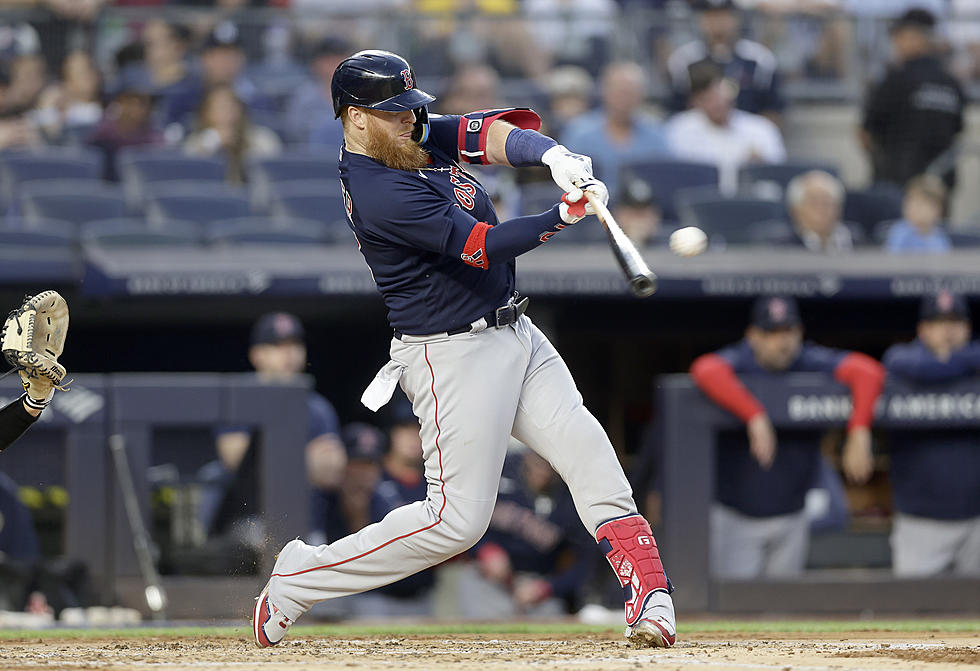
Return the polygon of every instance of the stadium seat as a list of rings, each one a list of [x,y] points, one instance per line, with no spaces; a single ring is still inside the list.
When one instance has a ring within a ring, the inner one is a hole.
[[[156,223],[166,220],[181,220],[205,224],[213,221],[248,216],[250,212],[248,197],[242,189],[223,184],[202,184],[190,182],[163,182],[152,185],[148,190],[146,212],[148,221]]]
[[[275,189],[270,210],[274,217],[286,217],[319,221],[346,228],[346,214],[338,180],[325,181],[320,179],[280,183]]]
[[[949,232],[948,234],[954,249],[980,247],[980,233],[972,232]]]
[[[23,217],[28,220],[47,219],[54,219],[80,224],[96,220],[125,216],[126,206],[120,191],[115,186],[84,180],[52,180],[29,182],[18,189]]]
[[[52,229],[22,228],[4,229],[0,231],[5,246],[29,246],[52,247],[70,247],[74,245],[77,239],[74,231]]]
[[[193,157],[170,151],[129,148],[121,151],[117,161],[127,200],[133,210],[139,209],[146,197],[148,185],[160,182],[187,181],[223,183],[226,175],[224,161],[213,158]]]
[[[866,190],[847,191],[843,208],[843,220],[857,224],[861,228],[867,238],[872,238],[874,234],[874,228],[879,222],[898,219],[902,216],[902,207],[903,193],[899,187],[890,185],[879,185]]]
[[[87,223],[82,226],[80,238],[83,244],[106,247],[119,246],[191,246],[200,245],[202,238],[201,226],[193,222],[170,220],[151,225],[142,219],[128,218],[119,218]]]
[[[8,152],[0,153],[0,209],[6,211],[7,207],[16,205],[18,188],[23,184],[38,181],[61,180],[85,180],[95,182],[101,182],[103,160],[101,154],[90,150],[77,148],[46,148],[38,151]]]
[[[697,189],[678,196],[678,209],[682,224],[701,227],[711,240],[720,240],[728,244],[748,244],[756,241],[751,231],[752,225],[761,222],[770,222],[786,215],[782,202],[745,196],[726,198],[719,194]]]
[[[765,221],[761,221],[750,224],[747,228],[744,242],[751,244],[783,244],[788,240],[793,239],[793,228],[789,221],[781,218]]]
[[[761,197],[776,198],[782,198],[785,190],[791,180],[800,175],[813,170],[821,170],[838,177],[837,167],[831,164],[812,162],[789,162],[780,164],[752,164],[744,166],[740,169],[738,175],[740,188],[744,191],[752,193]]]
[[[659,204],[664,220],[675,221],[679,218],[675,196],[679,190],[697,187],[719,187],[719,173],[717,167],[712,164],[665,159],[624,164],[620,171],[620,183],[629,178],[636,178],[646,181],[650,186]],[[611,201],[615,201],[617,194],[610,194]]]
[[[333,156],[291,153],[274,158],[265,159],[253,162],[250,166],[248,174],[253,208],[256,211],[266,211],[271,204],[275,190],[282,183],[317,180],[322,180],[323,186],[336,184],[338,177],[337,158]]]
[[[329,225],[320,221],[289,218],[246,217],[237,219],[213,222],[207,226],[206,238],[209,243],[260,244],[327,244],[339,241],[338,231]],[[347,240],[352,239],[347,228]]]

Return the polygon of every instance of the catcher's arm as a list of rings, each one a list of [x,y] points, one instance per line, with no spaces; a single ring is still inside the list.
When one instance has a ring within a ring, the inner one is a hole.
[[[0,409],[0,453],[17,439],[35,422],[41,411],[29,408],[24,402],[24,396]]]

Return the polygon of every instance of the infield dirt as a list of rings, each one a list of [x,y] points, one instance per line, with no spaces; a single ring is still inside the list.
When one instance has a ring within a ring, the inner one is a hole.
[[[360,669],[455,670],[572,669],[631,670],[655,667],[659,671],[743,671],[775,669],[779,671],[868,670],[962,671],[980,667],[980,633],[866,632],[843,634],[749,634],[687,633],[672,650],[632,649],[617,632],[580,634],[423,635],[346,637],[290,636],[274,649],[255,649],[248,627],[241,628],[241,636],[217,636],[80,639],[38,638],[7,639],[0,645],[0,668],[9,671],[44,669],[153,669],[157,671],[188,671],[206,668],[266,671],[350,671]]]

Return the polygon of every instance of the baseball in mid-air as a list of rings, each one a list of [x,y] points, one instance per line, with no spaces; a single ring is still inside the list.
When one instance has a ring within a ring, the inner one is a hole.
[[[669,247],[672,252],[683,257],[691,257],[700,254],[706,250],[708,241],[706,234],[699,228],[692,226],[688,226],[677,230],[672,233],[669,238]]]

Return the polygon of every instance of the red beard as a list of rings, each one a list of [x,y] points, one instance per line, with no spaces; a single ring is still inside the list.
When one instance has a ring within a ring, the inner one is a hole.
[[[367,127],[368,136],[365,145],[366,153],[390,168],[408,171],[414,171],[428,166],[429,155],[416,141],[402,142],[400,138],[393,138],[383,133],[374,120],[368,117],[369,121]]]

